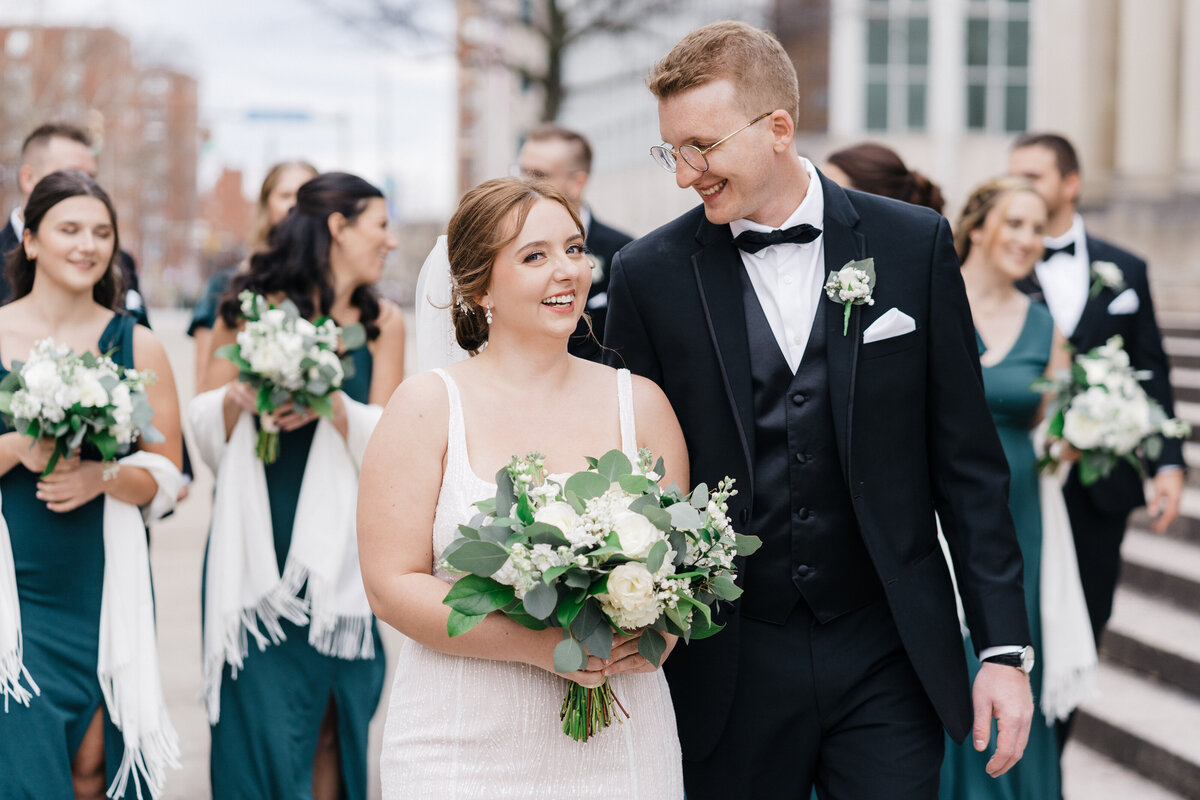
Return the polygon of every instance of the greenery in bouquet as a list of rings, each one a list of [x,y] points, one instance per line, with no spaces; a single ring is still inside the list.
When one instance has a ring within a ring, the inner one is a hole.
[[[656,667],[666,650],[666,633],[691,641],[711,636],[722,628],[712,618],[716,603],[739,598],[734,557],[752,554],[762,544],[758,538],[735,533],[727,516],[727,499],[737,492],[727,477],[711,491],[702,483],[685,496],[676,485],[661,489],[662,460],[651,469],[651,454],[643,449],[636,465],[615,449],[597,459],[588,458],[589,469],[568,476],[546,475],[540,453],[514,459],[496,474],[497,495],[474,503],[479,512],[442,553],[443,568],[462,575],[443,601],[452,609],[446,626],[451,637],[465,633],[490,613],[499,612],[531,629],[561,628],[563,637],[554,652],[554,669],[563,674],[584,668],[589,654],[608,659],[614,635],[640,635],[637,651]],[[570,682],[561,712],[564,732],[581,742],[611,723],[617,701],[608,683],[589,689]]]
[[[160,442],[164,439],[151,423],[153,412],[144,390],[155,380],[154,372],[122,368],[107,357],[87,352],[80,354],[47,338],[36,342],[27,362],[14,362],[12,371],[0,382],[0,412],[9,428],[36,439],[49,438],[54,440],[54,446],[42,477],[52,474],[60,458],[69,457],[85,444],[94,446],[103,461],[112,462],[117,456],[127,454],[139,437],[148,442]]]
[[[1063,440],[1081,453],[1078,465],[1081,484],[1088,486],[1106,476],[1122,461],[1131,464],[1140,474],[1144,474],[1143,460],[1155,460],[1160,455],[1164,438],[1186,438],[1191,430],[1187,422],[1167,417],[1161,406],[1146,394],[1140,383],[1151,375],[1132,368],[1121,337],[1113,336],[1104,345],[1074,356],[1070,369],[1052,378],[1041,378],[1033,384],[1034,391],[1054,393],[1048,412],[1048,437]],[[1055,468],[1058,462],[1052,455],[1046,455],[1038,463],[1043,468]]]
[[[289,401],[298,414],[310,410],[329,419],[333,417],[332,396],[353,373],[353,361],[346,353],[366,344],[365,328],[360,324],[339,327],[329,316],[311,322],[300,315],[295,305],[286,300],[278,306],[270,305],[263,296],[244,290],[239,296],[245,325],[237,334],[236,343],[219,348],[217,355],[237,365],[240,380],[256,390],[255,406],[261,418],[256,453],[263,462],[272,463],[278,458],[280,429],[270,415]]]

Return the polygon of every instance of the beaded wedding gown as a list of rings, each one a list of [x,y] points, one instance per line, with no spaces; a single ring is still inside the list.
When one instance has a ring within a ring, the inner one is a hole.
[[[383,797],[393,800],[416,798],[459,800],[470,798],[644,798],[648,800],[678,800],[684,796],[680,750],[670,695],[662,672],[617,675],[611,679],[612,689],[630,716],[580,744],[563,733],[559,717],[567,680],[530,665],[441,654],[405,638],[399,651],[385,729],[381,760]],[[495,486],[474,474],[468,461],[465,428],[459,392],[451,376],[435,369],[446,384],[450,408],[446,465],[433,526],[435,566],[458,528],[472,517],[471,503],[494,494]],[[633,460],[636,456],[631,381],[627,371],[621,370],[617,379],[623,451]],[[454,578],[437,570],[435,576],[450,583]]]

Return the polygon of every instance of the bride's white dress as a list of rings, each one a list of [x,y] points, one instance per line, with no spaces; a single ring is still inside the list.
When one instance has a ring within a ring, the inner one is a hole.
[[[679,743],[668,688],[662,673],[614,675],[611,682],[614,692],[631,716],[580,744],[563,733],[559,717],[567,680],[530,665],[440,654],[405,637],[400,650],[388,710],[381,758],[382,794],[389,799],[433,798],[447,800],[458,798],[645,798],[649,800],[677,800],[684,797]],[[474,515],[470,503],[494,495],[495,486],[474,474],[468,461],[465,428],[459,392],[450,375],[436,369],[446,384],[450,409],[446,468],[435,513],[433,532],[435,566],[458,528]],[[622,369],[617,378],[623,451],[632,459],[637,456],[630,374]],[[435,570],[438,578],[451,583],[453,577]]]

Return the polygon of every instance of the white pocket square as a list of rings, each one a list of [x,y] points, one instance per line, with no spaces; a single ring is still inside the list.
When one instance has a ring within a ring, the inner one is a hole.
[[[870,343],[896,337],[914,331],[916,327],[915,322],[910,316],[893,307],[881,316],[863,332],[863,344]]]
[[[1126,315],[1136,313],[1140,306],[1139,297],[1134,289],[1128,288],[1111,301],[1107,308],[1109,315]]]

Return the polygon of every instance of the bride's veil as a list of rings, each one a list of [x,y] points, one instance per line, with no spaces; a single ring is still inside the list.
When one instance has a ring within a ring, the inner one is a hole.
[[[416,286],[415,310],[416,326],[417,372],[423,372],[464,360],[468,357],[468,353],[458,345],[451,316],[452,299],[450,269],[446,235],[440,235],[420,270]]]

